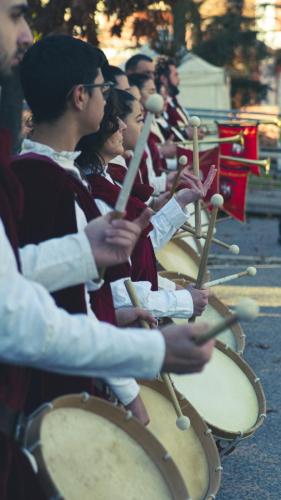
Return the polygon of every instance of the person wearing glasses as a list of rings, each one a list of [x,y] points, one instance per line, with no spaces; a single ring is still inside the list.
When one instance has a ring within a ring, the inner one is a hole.
[[[33,115],[34,128],[30,138],[24,140],[20,157],[12,163],[12,168],[23,186],[25,195],[25,207],[20,229],[20,245],[37,244],[47,239],[85,230],[88,221],[100,215],[92,200],[75,163],[78,153],[73,150],[81,137],[99,129],[104,113],[105,100],[113,84],[109,82],[104,82],[101,70],[107,62],[103,53],[90,45],[68,36],[58,35],[43,39],[28,50],[23,60],[20,73],[24,95]],[[42,403],[60,395],[86,390],[93,394],[92,381],[50,375],[43,372],[37,372],[33,374],[26,408],[28,412],[32,411]],[[143,423],[147,423],[148,418],[138,396],[139,388],[133,379],[111,379],[106,380],[118,400],[134,413]],[[75,287],[69,287],[53,294],[57,304],[71,313],[85,313],[94,317],[91,306],[90,295],[82,283]],[[110,289],[103,296],[98,305],[97,318],[105,320],[117,326],[123,326],[137,318],[133,317],[131,309],[116,318]],[[154,318],[143,310],[136,312],[154,325]],[[90,292],[100,288],[92,281],[87,285]],[[34,390],[39,384],[42,390]]]

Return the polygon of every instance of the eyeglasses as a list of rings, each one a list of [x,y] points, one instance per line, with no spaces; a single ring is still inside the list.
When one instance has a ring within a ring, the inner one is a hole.
[[[85,88],[100,88],[103,94],[104,99],[107,99],[109,96],[111,88],[112,88],[116,85],[113,82],[109,81],[108,82],[104,82],[99,84],[77,84],[74,86],[72,88],[68,93],[67,96],[68,98],[72,93],[73,91],[77,86],[82,85],[84,89]]]

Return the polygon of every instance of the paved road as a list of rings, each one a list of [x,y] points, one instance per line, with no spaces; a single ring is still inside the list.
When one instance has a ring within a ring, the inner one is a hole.
[[[231,283],[231,286],[220,287],[217,291],[218,295],[231,305],[237,302],[239,294],[257,297],[261,305],[260,317],[254,323],[242,325],[247,335],[247,345],[244,357],[260,378],[267,398],[268,414],[263,427],[259,429],[253,437],[240,443],[232,455],[226,458],[223,463],[224,468],[222,486],[217,498],[221,500],[281,500],[281,494],[281,383],[281,287],[281,265],[260,267],[255,278],[244,278]],[[233,221],[218,226],[217,237],[233,243],[239,244],[243,255],[274,257],[281,257],[281,246],[277,243],[278,233],[278,221],[273,219],[266,219],[250,218],[245,226]],[[217,277],[232,273],[244,269],[237,267],[222,268],[215,266],[212,271],[212,276]],[[220,254],[222,250],[213,248],[212,253]]]

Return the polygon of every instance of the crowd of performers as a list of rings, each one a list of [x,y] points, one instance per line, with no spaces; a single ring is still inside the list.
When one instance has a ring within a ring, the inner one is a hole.
[[[208,324],[157,327],[157,321],[164,317],[185,318],[201,315],[208,303],[209,291],[191,286],[183,288],[164,278],[158,279],[155,251],[162,248],[189,218],[194,202],[205,197],[217,172],[213,166],[203,184],[187,167],[182,169],[175,195],[170,197],[177,173],[176,140],[192,138],[193,129],[177,99],[179,79],[174,61],[161,57],[155,62],[140,53],[128,60],[124,71],[109,64],[102,51],[80,40],[64,35],[49,36],[34,44],[23,14],[27,7],[24,1],[0,0],[0,57],[1,79],[10,73],[12,67],[20,63],[20,76],[24,97],[32,115],[32,124],[17,155],[11,158],[6,133],[1,132],[0,209],[1,334],[0,353],[0,430],[1,436],[0,499],[40,500],[44,495],[15,439],[15,426],[20,435],[19,418],[24,418],[45,402],[66,394],[86,392],[111,400],[116,399],[145,426],[150,419],[139,393],[139,386],[135,378],[155,378],[159,372],[192,373],[200,371],[210,359],[214,344],[211,340],[199,348],[191,338],[208,330]],[[123,219],[113,220],[111,216],[143,126],[146,100],[156,92],[164,98],[164,112],[155,118]],[[142,308],[132,307],[125,284],[128,278],[133,280]],[[150,331],[137,329],[139,320],[145,320],[152,326]]]

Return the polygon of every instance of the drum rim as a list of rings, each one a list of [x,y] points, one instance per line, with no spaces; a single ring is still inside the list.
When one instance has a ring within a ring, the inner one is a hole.
[[[229,441],[246,438],[254,434],[257,429],[262,425],[266,415],[266,398],[259,377],[257,377],[255,373],[246,361],[234,351],[222,342],[216,339],[215,348],[222,352],[238,365],[239,367],[247,377],[254,389],[257,399],[259,408],[259,412],[256,423],[250,428],[243,432],[227,431],[210,423],[207,419],[200,415],[211,429],[215,438],[229,440]]]
[[[208,425],[192,404],[174,387],[181,409],[183,414],[192,420],[192,425],[205,453],[209,470],[209,484],[204,498],[215,498],[219,490],[222,477],[222,469],[220,457],[215,440],[212,434],[212,431]],[[140,384],[158,392],[171,402],[167,389],[162,381],[158,380],[149,381],[141,379]]]
[[[234,351],[239,355],[243,354],[246,344],[245,340],[246,336],[240,324],[241,323],[236,323],[229,328],[233,331],[237,346],[237,350]],[[213,293],[209,298],[209,303],[225,318],[233,315],[225,304]],[[169,275],[177,275],[179,279],[185,279],[189,282],[194,283],[194,279],[184,273],[169,271],[161,271],[158,273],[162,276],[172,280],[178,278],[169,278]]]
[[[28,422],[26,430],[25,443],[25,447],[30,449],[38,465],[38,478],[42,485],[43,490],[48,497],[58,496],[58,498],[63,498],[58,490],[45,462],[40,439],[41,437],[41,425],[46,415],[60,408],[78,408],[91,412],[91,411],[109,420],[116,425],[127,432],[144,450],[158,469],[171,495],[174,500],[189,500],[189,495],[184,481],[174,461],[167,451],[155,436],[135,418],[131,416],[127,418],[128,412],[102,399],[85,394],[74,394],[62,396],[53,400],[50,404],[44,405]]]

